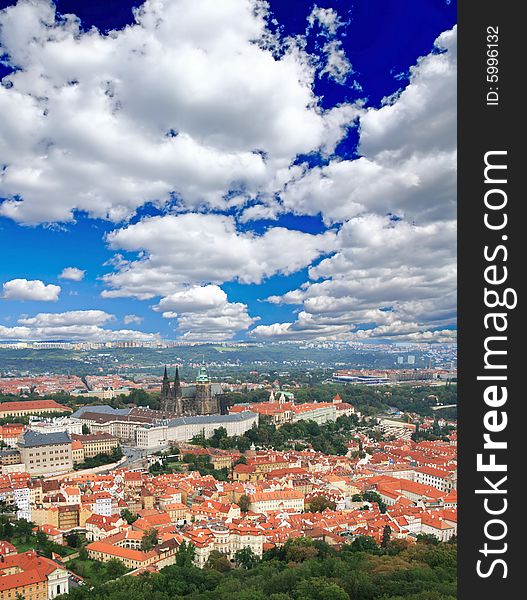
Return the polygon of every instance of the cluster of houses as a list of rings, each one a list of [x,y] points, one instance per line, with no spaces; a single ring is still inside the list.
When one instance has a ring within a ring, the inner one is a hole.
[[[439,442],[385,441],[376,443],[365,439],[376,447],[366,461],[358,457],[326,455],[311,451],[249,451],[242,458],[239,452],[187,447],[185,453],[207,454],[212,464],[229,468],[229,481],[219,481],[211,475],[203,476],[196,471],[156,475],[146,472],[118,469],[103,475],[73,473],[52,479],[36,478],[27,473],[9,473],[0,477],[0,500],[14,507],[19,518],[26,518],[56,543],[63,543],[67,534],[76,531],[86,536],[88,557],[103,562],[118,559],[133,574],[160,569],[175,562],[176,553],[183,541],[194,545],[196,566],[203,567],[213,551],[218,551],[234,562],[237,550],[249,547],[256,556],[295,537],[308,536],[338,547],[360,535],[368,535],[380,543],[387,525],[393,538],[413,542],[419,534],[430,534],[445,542],[457,534],[456,443]],[[144,539],[153,532],[156,542],[145,548]],[[322,511],[314,501],[321,497],[327,501]],[[19,555],[7,552],[11,562]],[[0,576],[5,586],[11,581]],[[16,592],[26,595],[19,585]]]

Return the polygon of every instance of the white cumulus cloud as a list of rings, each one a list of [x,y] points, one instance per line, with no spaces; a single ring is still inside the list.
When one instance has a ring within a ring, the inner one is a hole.
[[[263,339],[299,339],[311,337],[342,339],[389,339],[395,341],[451,341],[455,340],[456,306],[456,180],[456,28],[441,34],[435,42],[436,50],[420,59],[410,70],[408,85],[385,101],[382,107],[365,109],[359,117],[359,151],[362,156],[354,160],[334,159],[324,166],[296,172],[282,195],[283,207],[299,214],[321,214],[327,223],[340,223],[334,253],[309,268],[309,280],[297,289],[267,299],[270,303],[298,305],[299,309],[295,321],[256,326],[251,333],[253,337]]]
[[[137,260],[126,261],[120,260],[115,271],[102,277],[109,289],[103,292],[104,297],[132,296],[142,299],[169,295],[183,290],[190,284],[219,284],[229,281],[238,281],[242,283],[259,283],[264,279],[278,273],[290,274],[310,264],[316,258],[333,251],[336,237],[332,231],[317,235],[277,227],[271,228],[261,235],[237,230],[234,218],[222,215],[189,213],[146,218],[137,223],[114,231],[108,235],[108,242],[113,249],[141,253]]]
[[[74,281],[80,281],[84,278],[85,274],[85,270],[80,269],[75,267],[65,267],[59,276],[59,278]]]
[[[22,300],[45,301],[58,301],[61,290],[60,286],[52,284],[46,284],[40,280],[29,280],[21,278],[8,281],[3,284],[3,293],[1,297],[6,300]]]
[[[126,325],[134,323],[139,324],[143,322],[144,318],[140,316],[132,314],[131,314],[123,316],[123,321],[125,325]]]
[[[31,317],[22,317],[18,319],[18,325],[13,327],[0,326],[0,339],[25,340],[77,340],[100,341],[126,340],[145,341],[154,341],[160,339],[159,334],[126,329],[118,330],[112,330],[104,327],[116,319],[113,315],[101,310],[80,310],[60,313],[40,313]]]
[[[169,202],[184,208],[224,208],[242,203],[260,193],[270,194],[280,188],[281,176],[298,154],[311,152],[334,143],[335,133],[311,88],[315,72],[308,55],[292,40],[286,40],[277,54],[271,46],[263,2],[255,0],[148,0],[135,11],[135,24],[104,34],[93,28],[83,33],[75,15],[57,15],[52,2],[24,0],[0,12],[0,49],[15,71],[6,77],[0,89],[0,156],[0,195],[8,198],[0,206],[0,214],[24,223],[73,220],[76,210],[115,221],[128,218],[143,204],[150,201],[162,206]]]
[[[228,301],[227,295],[218,285],[209,285],[205,286],[194,286],[163,298],[153,309],[162,312],[164,318],[177,319],[177,327],[182,338],[190,340],[225,340],[230,339],[238,332],[246,330],[258,320],[249,316],[246,304]]]

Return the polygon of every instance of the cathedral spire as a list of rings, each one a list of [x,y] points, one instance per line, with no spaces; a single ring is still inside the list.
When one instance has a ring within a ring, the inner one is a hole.
[[[163,412],[168,412],[170,408],[170,402],[171,390],[166,365],[165,366],[164,375],[162,383],[161,391],[160,396],[160,407]]]
[[[179,369],[176,365],[176,369],[174,381],[174,395],[176,398],[181,396],[181,386],[180,382]]]

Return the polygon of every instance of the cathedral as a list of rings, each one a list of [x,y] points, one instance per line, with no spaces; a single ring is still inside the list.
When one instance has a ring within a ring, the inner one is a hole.
[[[195,384],[181,387],[179,373],[177,366],[174,381],[172,386],[169,380],[166,367],[165,368],[160,397],[160,410],[167,415],[187,416],[216,414],[220,414],[220,405],[219,398],[221,394],[221,386],[217,383],[211,383],[205,367],[201,367],[196,378]]]

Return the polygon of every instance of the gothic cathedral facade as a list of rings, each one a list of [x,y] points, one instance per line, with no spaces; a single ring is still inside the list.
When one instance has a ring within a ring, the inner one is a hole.
[[[180,381],[179,370],[176,366],[176,371],[173,385],[170,384],[166,367],[165,368],[160,397],[160,411],[167,415],[187,416],[200,415],[219,414],[220,410],[219,401],[217,391],[217,384],[212,384],[204,366],[200,368],[194,385],[182,387]]]

